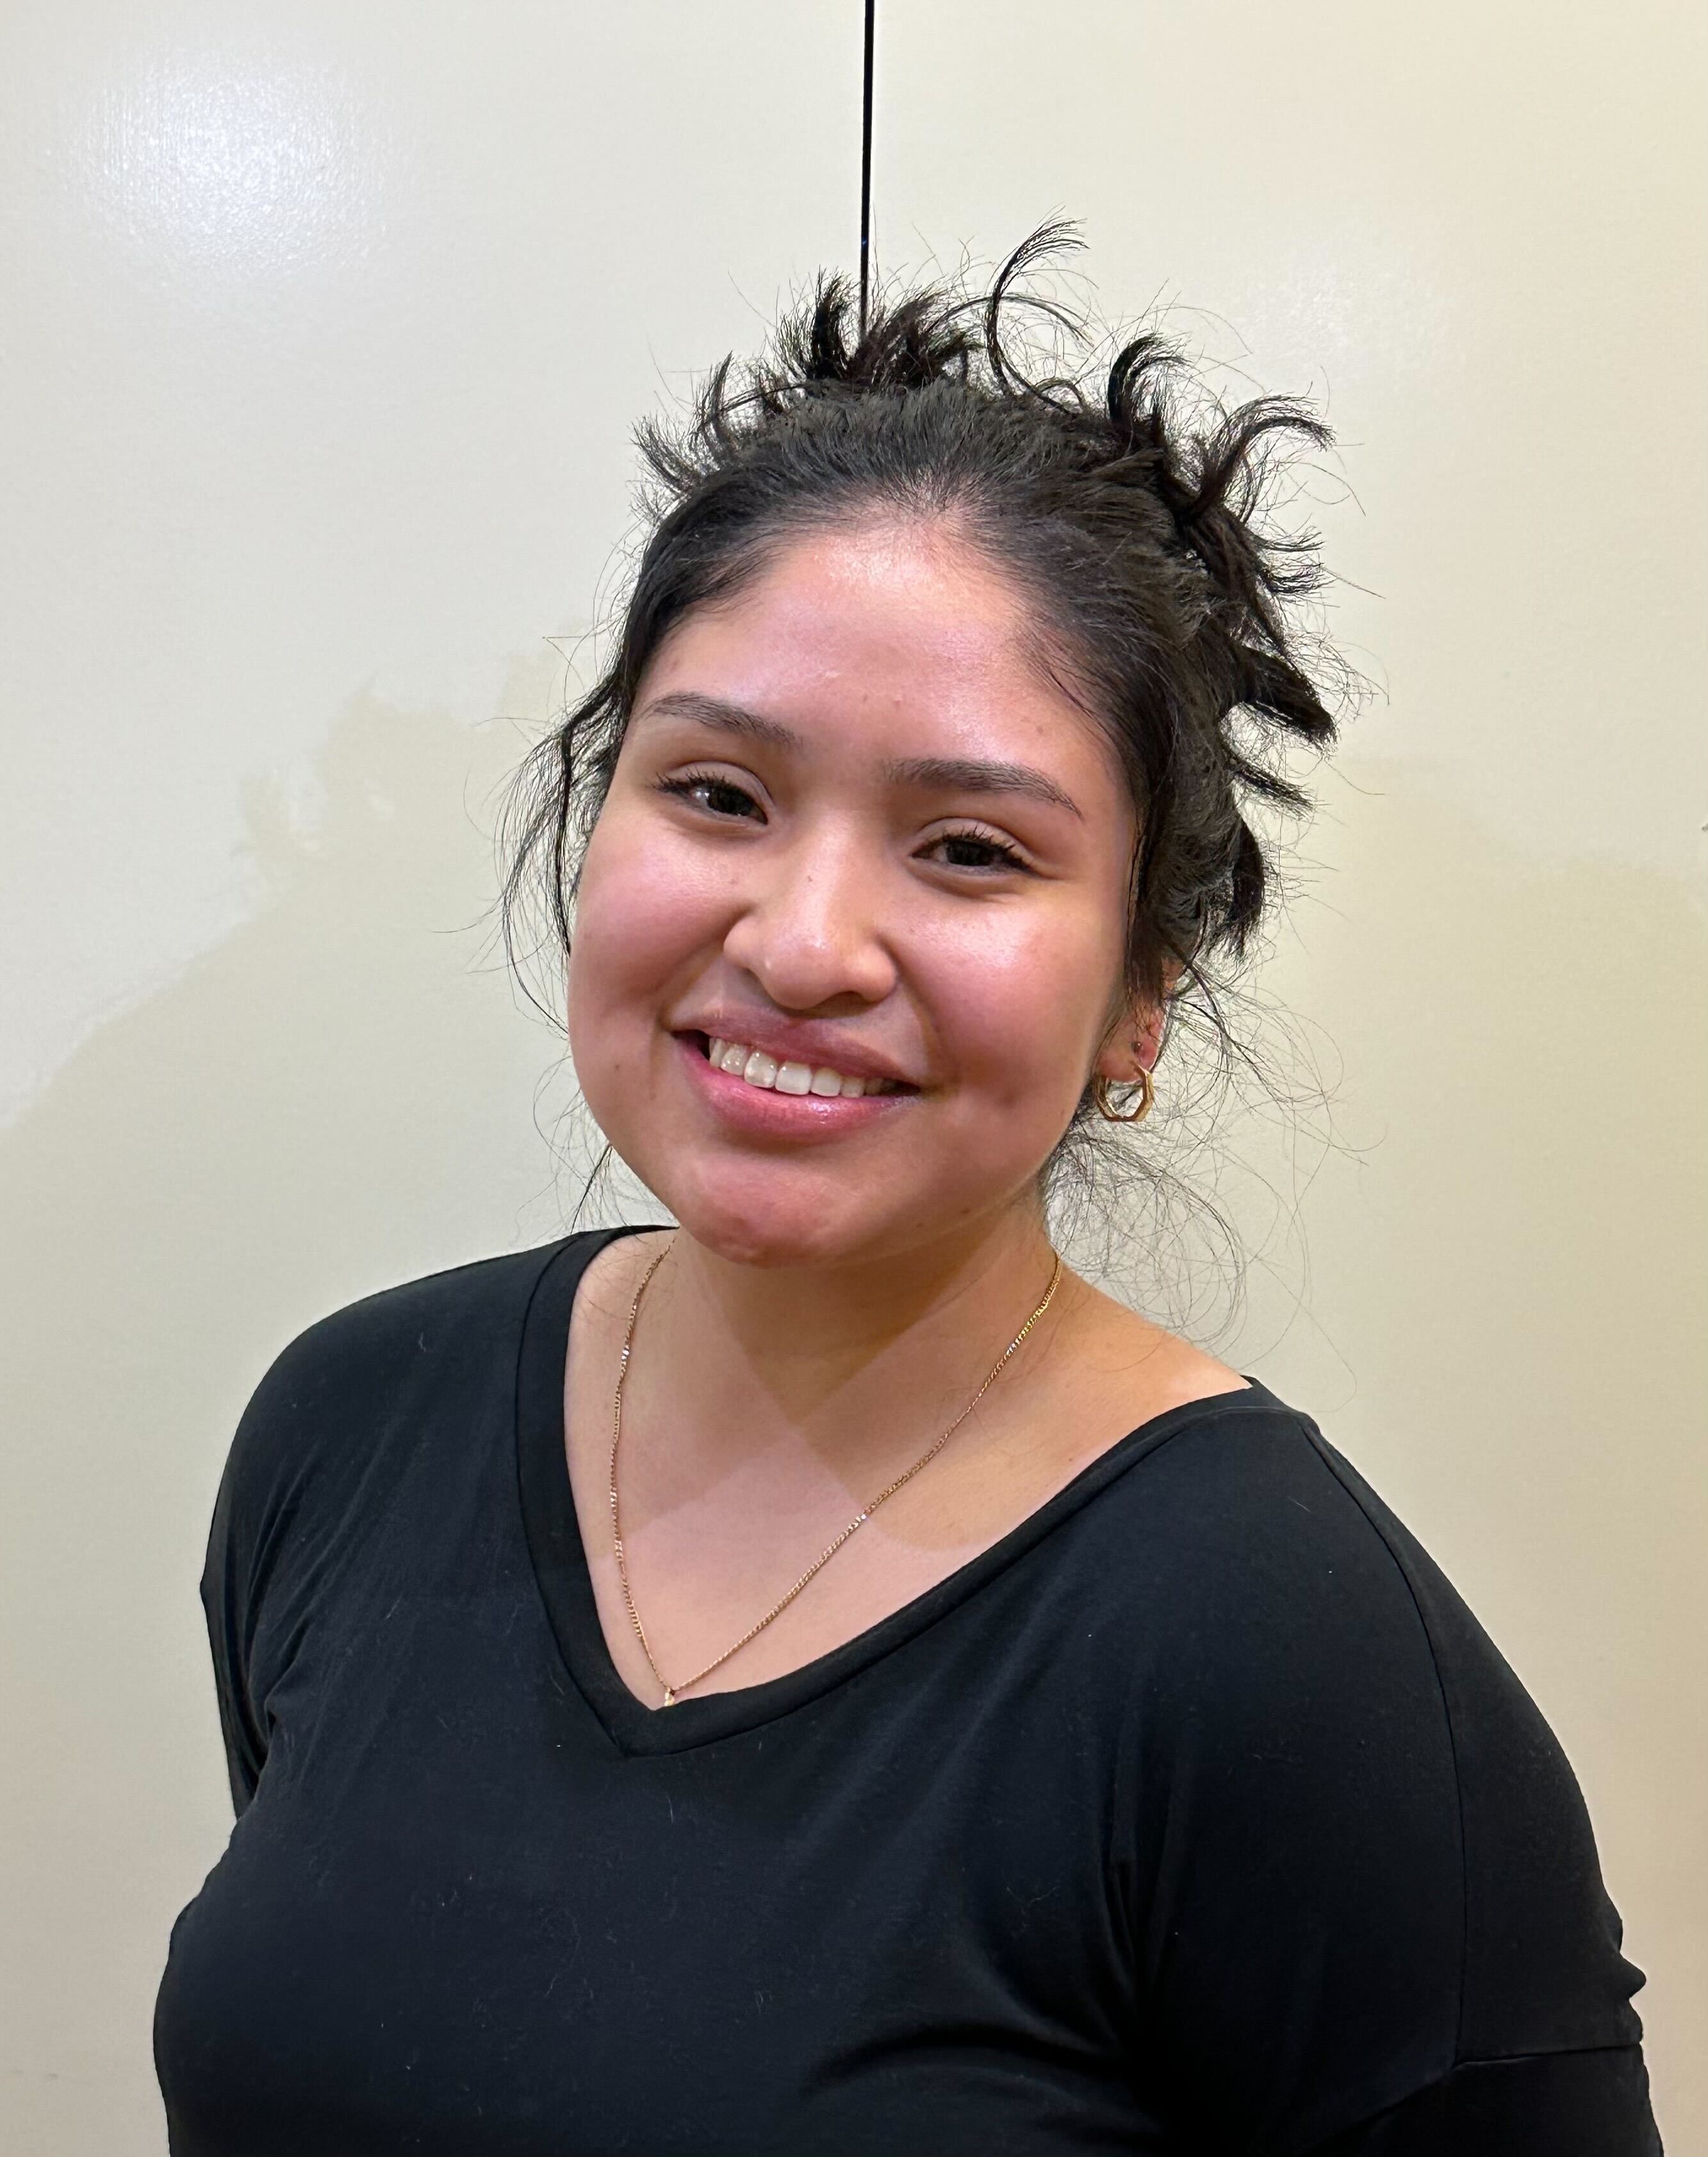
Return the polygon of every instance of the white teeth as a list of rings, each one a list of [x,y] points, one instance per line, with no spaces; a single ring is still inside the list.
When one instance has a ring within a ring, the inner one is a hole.
[[[813,1067],[795,1059],[780,1063],[763,1051],[719,1037],[708,1038],[707,1060],[716,1068],[744,1078],[748,1083],[794,1096],[810,1094],[826,1098],[861,1098],[864,1094],[896,1091],[892,1081],[841,1073],[828,1067]]]

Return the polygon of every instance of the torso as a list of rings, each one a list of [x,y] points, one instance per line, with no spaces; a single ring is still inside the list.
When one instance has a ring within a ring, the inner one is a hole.
[[[1071,1344],[1062,1341],[1046,1371],[1011,1386],[950,1439],[944,1452],[859,1529],[789,1608],[734,1655],[688,1690],[688,1698],[761,1683],[801,1668],[877,1624],[998,1542],[1137,1425],[1183,1403],[1244,1388],[1240,1375],[1075,1278]],[[824,1464],[803,1448],[797,1474],[772,1455],[701,1490],[674,1516],[635,1527],[625,1507],[624,1532],[630,1584],[661,1671],[679,1686],[754,1627],[873,1493],[826,1478]],[[630,1306],[646,1268],[669,1238],[664,1232],[619,1238],[589,1264],[575,1301],[566,1358],[564,1423],[569,1476],[603,1632],[616,1671],[639,1700],[658,1707],[662,1694],[628,1616],[612,1542],[609,1490],[612,1395]],[[625,1459],[633,1434],[625,1414]],[[920,1431],[921,1452],[934,1434]]]
[[[1653,2151],[1632,1989],[1580,1794],[1544,1722],[1439,1570],[1317,1431],[1259,1385],[1138,1422],[1170,1360],[1176,1387],[1215,1377],[1165,1346],[1076,1399],[1077,1450],[1034,1391],[1008,1393],[1013,1442],[947,1447],[880,1538],[881,1513],[812,1583],[767,1684],[738,1655],[723,1691],[659,1713],[611,1667],[621,1626],[595,1608],[565,1459],[565,1368],[589,1459],[579,1511],[595,1523],[627,1266],[579,1331],[581,1269],[630,1240],[592,1234],[407,1283],[333,1314],[281,1353],[251,1399],[220,1484],[203,1584],[239,1828],[172,1933],[153,2030],[172,2149],[190,2157],[415,2150],[422,2157],[549,2157],[610,2149],[844,2157],[927,2148],[941,2157],[1171,2157],[1214,2149],[1543,2149]],[[738,1633],[741,1517],[758,1510],[781,1564],[825,1539],[789,1482],[787,1425],[767,1427],[776,1505],[696,1510],[677,1464],[742,1455],[692,1419],[643,1318],[635,1432],[645,1614],[690,1655],[701,1619]],[[1023,1516],[1007,1536],[886,1618],[887,1605],[960,1557],[1002,1503]],[[814,1598],[840,1580],[841,1653]],[[913,1443],[887,1412],[877,1449]],[[1036,1500],[1089,1453],[1072,1487]]]

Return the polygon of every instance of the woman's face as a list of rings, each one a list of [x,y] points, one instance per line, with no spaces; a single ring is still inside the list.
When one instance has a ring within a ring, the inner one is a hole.
[[[790,1266],[886,1257],[971,1231],[1030,1197],[1091,1073],[1119,974],[1134,813],[1113,752],[1098,729],[1026,653],[1025,605],[1015,584],[941,526],[884,523],[790,541],[734,600],[692,611],[666,637],[647,669],[582,873],[568,978],[570,1051],[589,1108],[618,1153],[701,1244],[743,1263]],[[810,1091],[766,1089],[707,1061],[708,1036],[762,1052],[746,1068]],[[856,1095],[846,1081],[881,1073],[902,1089]]]

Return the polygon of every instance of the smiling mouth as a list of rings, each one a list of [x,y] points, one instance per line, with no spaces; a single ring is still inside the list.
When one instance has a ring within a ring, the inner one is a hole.
[[[788,1095],[847,1099],[918,1092],[918,1088],[893,1079],[844,1073],[830,1066],[813,1066],[801,1061],[776,1059],[765,1052],[745,1044],[693,1031],[685,1035],[718,1069],[758,1089],[774,1091]]]

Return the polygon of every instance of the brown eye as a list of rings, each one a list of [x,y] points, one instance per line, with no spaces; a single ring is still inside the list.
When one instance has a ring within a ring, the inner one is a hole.
[[[656,780],[657,790],[704,806],[712,816],[729,819],[741,819],[745,809],[754,809],[759,806],[747,791],[720,774],[705,772],[691,772]]]
[[[986,872],[1014,871],[1031,874],[1029,866],[1014,848],[995,835],[973,830],[942,835],[932,843],[934,847],[952,848],[985,858],[956,860],[947,866]]]

